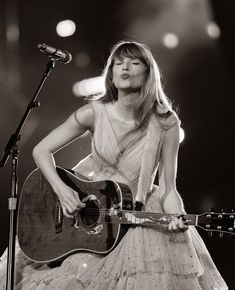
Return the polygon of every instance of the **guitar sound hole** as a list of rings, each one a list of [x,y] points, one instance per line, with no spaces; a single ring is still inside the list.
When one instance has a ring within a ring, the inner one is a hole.
[[[87,201],[86,203],[86,207],[80,210],[80,216],[81,222],[85,225],[89,227],[96,225],[98,221],[100,213],[99,210],[99,208],[96,202],[94,201]]]

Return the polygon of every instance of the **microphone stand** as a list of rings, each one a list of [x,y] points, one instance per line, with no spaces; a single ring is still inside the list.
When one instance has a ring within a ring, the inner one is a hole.
[[[8,247],[7,266],[6,289],[9,290],[14,290],[14,281],[15,259],[15,244],[16,236],[17,214],[17,207],[18,185],[18,178],[17,174],[18,164],[19,149],[18,148],[17,143],[21,138],[20,132],[28,117],[31,110],[40,106],[40,103],[36,101],[36,99],[46,79],[52,70],[55,66],[56,58],[50,58],[45,71],[38,87],[32,99],[29,103],[23,116],[16,130],[9,139],[5,148],[4,154],[0,162],[0,167],[4,167],[10,155],[12,159],[12,167],[11,188],[11,192],[8,200],[9,218],[9,242]]]

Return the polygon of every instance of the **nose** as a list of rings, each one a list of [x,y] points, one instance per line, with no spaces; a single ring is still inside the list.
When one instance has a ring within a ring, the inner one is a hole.
[[[125,70],[129,70],[129,61],[128,60],[124,60],[122,65],[122,69]]]

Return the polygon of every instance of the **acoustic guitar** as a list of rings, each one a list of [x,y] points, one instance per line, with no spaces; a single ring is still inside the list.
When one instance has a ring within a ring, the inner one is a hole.
[[[133,211],[133,198],[130,189],[125,185],[110,180],[96,181],[92,181],[84,180],[76,176],[69,171],[57,166],[57,171],[59,175],[66,184],[78,192],[80,199],[86,203],[86,207],[74,214],[73,218],[68,218],[63,215],[62,209],[58,198],[50,185],[41,173],[39,169],[35,169],[27,178],[22,188],[18,206],[18,216],[17,233],[20,247],[25,255],[31,260],[41,263],[49,263],[63,259],[73,253],[80,251],[86,251],[101,254],[106,254],[112,250],[126,233],[130,225],[137,226],[155,226],[168,225],[173,215],[172,214],[138,211]],[[188,225],[199,227],[207,231],[213,232],[228,233],[234,236],[234,231],[235,225],[233,212],[229,213],[207,212],[199,215],[193,214],[187,214],[184,217]]]

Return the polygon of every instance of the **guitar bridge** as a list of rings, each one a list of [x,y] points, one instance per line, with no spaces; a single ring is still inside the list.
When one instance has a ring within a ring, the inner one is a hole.
[[[54,213],[54,217],[55,233],[57,234],[62,232],[63,217],[63,213],[61,205],[59,199],[57,199],[55,206]]]

